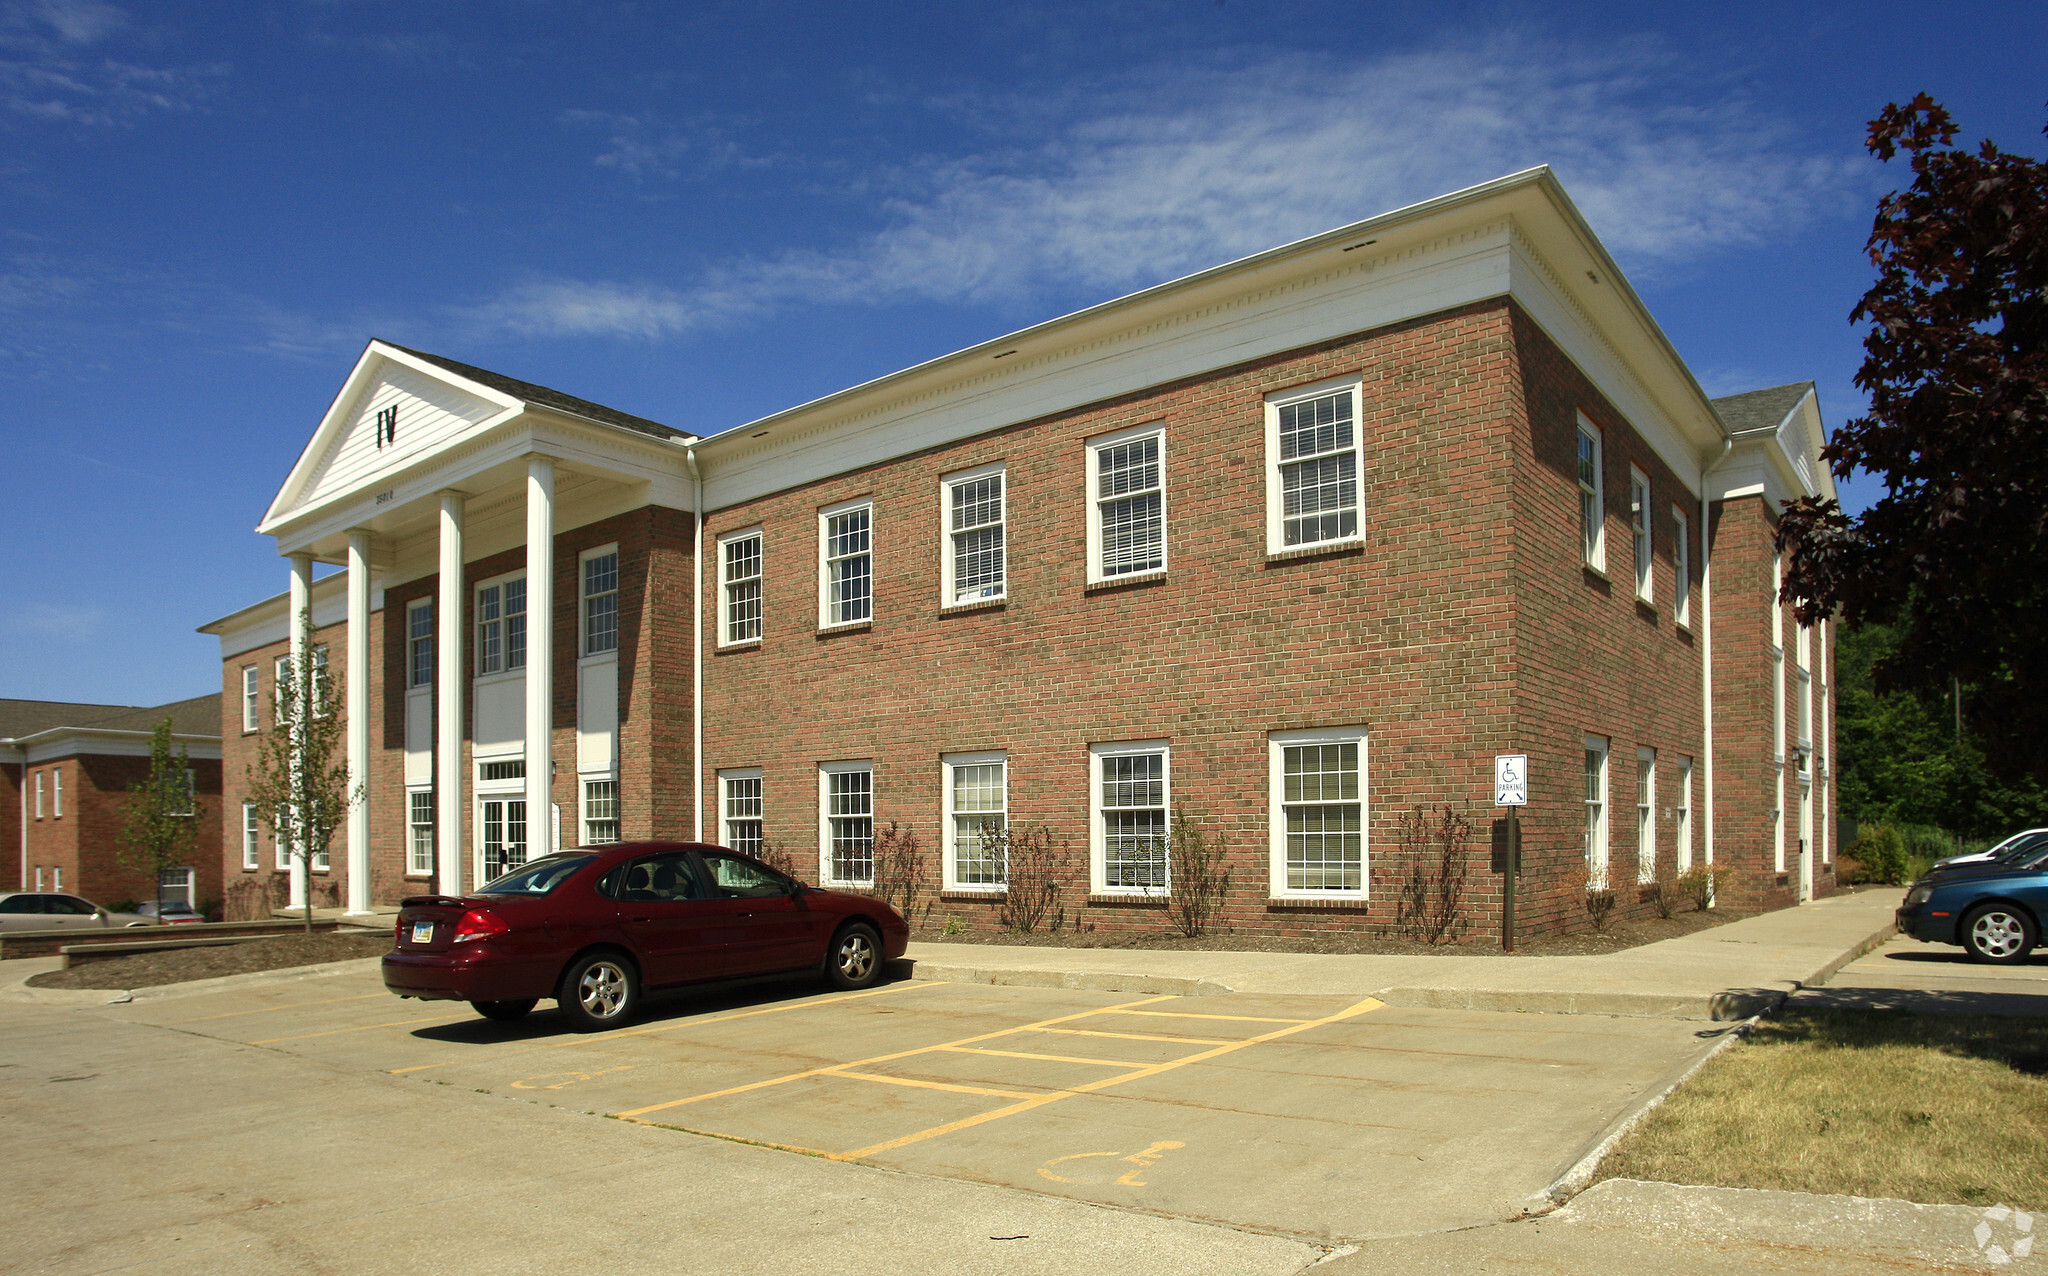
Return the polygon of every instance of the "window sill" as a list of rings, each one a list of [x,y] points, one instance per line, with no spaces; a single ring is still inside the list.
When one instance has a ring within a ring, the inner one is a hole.
[[[714,654],[726,654],[744,651],[757,650],[762,646],[762,639],[757,637],[749,639],[718,645],[714,650]]]
[[[815,633],[818,638],[823,639],[843,634],[865,632],[871,630],[874,622],[871,618],[858,621],[847,622],[820,627]]]
[[[1170,899],[1170,894],[1154,892],[1150,893],[1092,893],[1086,897],[1086,905],[1094,907],[1156,908],[1165,908]]]
[[[1362,895],[1325,898],[1311,897],[1270,897],[1266,903],[1267,911],[1364,912],[1369,911],[1370,901]]]
[[[1089,581],[1085,586],[1084,593],[1092,593],[1109,591],[1130,587],[1137,587],[1163,583],[1169,574],[1165,568],[1151,571]]]
[[[1653,603],[1637,595],[1634,599],[1635,608],[1640,617],[1653,624],[1659,619],[1660,613]]]
[[[1264,555],[1264,563],[1268,566],[1304,559],[1347,554],[1363,554],[1364,542],[1362,536],[1340,541],[1324,542],[1313,545],[1296,547],[1276,551],[1270,550]]]
[[[983,611],[1004,609],[1010,599],[1005,595],[998,597],[981,599],[942,605],[938,613],[941,617]]]
[[[482,686],[505,682],[517,678],[523,678],[525,673],[525,665],[512,669],[495,671],[487,674],[478,674],[473,676],[472,680],[475,685]]]
[[[1590,562],[1582,562],[1582,570],[1585,576],[1611,589],[1614,583],[1612,578],[1605,569]]]
[[[1007,888],[967,889],[957,888],[943,889],[939,894],[939,900],[946,902],[1000,902],[1007,898]]]

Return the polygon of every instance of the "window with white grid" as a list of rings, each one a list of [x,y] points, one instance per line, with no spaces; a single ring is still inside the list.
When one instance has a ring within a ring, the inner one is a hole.
[[[1006,842],[1002,835],[1007,831],[1007,757],[1001,753],[950,754],[943,758],[946,885],[947,889],[1000,891],[1007,883]]]
[[[476,590],[476,673],[481,676],[523,669],[525,665],[526,615],[526,581],[523,574],[481,584]]]
[[[1606,737],[1585,736],[1584,741],[1584,856],[1591,889],[1605,889],[1608,875],[1607,767],[1609,747]]]
[[[1267,459],[1268,553],[1359,539],[1362,533],[1361,452],[1358,419],[1359,384],[1355,381],[1342,385],[1324,385],[1267,397]]]
[[[242,731],[249,732],[257,730],[260,725],[260,680],[258,667],[253,665],[242,668]]]
[[[764,793],[762,773],[758,768],[723,771],[719,773],[721,812],[723,823],[723,844],[733,850],[758,858],[763,850]]]
[[[825,764],[820,770],[821,810],[821,870],[826,881],[838,884],[867,885],[873,882],[874,860],[873,775],[870,763]]]
[[[330,693],[329,674],[329,648],[325,644],[313,648],[311,664],[311,701],[314,716],[323,717],[335,707],[327,699]]]
[[[1637,751],[1636,813],[1638,869],[1638,881],[1645,884],[1656,878],[1655,815],[1655,784],[1656,750],[1644,748]]]
[[[1170,887],[1168,844],[1170,827],[1169,752],[1163,741],[1091,746],[1092,885],[1097,894],[1164,894]]]
[[[1110,581],[1165,570],[1166,560],[1163,430],[1154,424],[1091,441],[1087,444],[1088,518],[1091,581]]]
[[[241,842],[242,846],[242,868],[246,871],[259,868],[260,836],[260,823],[256,806],[252,803],[243,803],[242,808]]]
[[[1271,735],[1272,893],[1279,897],[1364,896],[1367,886],[1366,738],[1363,729],[1345,728]]]
[[[291,680],[291,663],[289,655],[280,655],[274,659],[273,700],[274,720],[278,723],[284,723],[287,708],[285,694],[288,684]]]
[[[616,547],[609,546],[585,552],[580,556],[581,572],[580,614],[581,618],[581,642],[580,655],[586,657],[615,652],[618,646],[619,557]]]
[[[434,680],[435,640],[434,631],[434,601],[430,598],[409,603],[406,610],[407,685],[412,688],[431,687]]]
[[[422,876],[433,873],[435,858],[435,832],[434,797],[432,789],[412,789],[407,793],[408,813],[408,850],[407,875]]]
[[[1577,426],[1577,481],[1580,509],[1582,556],[1584,563],[1604,570],[1604,470],[1601,433],[1581,415]]]
[[[1674,528],[1674,620],[1681,625],[1690,625],[1691,569],[1691,550],[1689,520],[1684,512],[1674,507],[1672,513]]]
[[[617,779],[585,779],[583,783],[583,846],[593,846],[620,841],[620,815],[618,785]]]
[[[1693,760],[1682,756],[1678,760],[1673,829],[1677,872],[1683,874],[1691,869],[1693,857],[1692,832],[1692,814]]]
[[[947,542],[944,554],[944,603],[952,605],[1005,597],[1006,589],[1005,471],[998,465],[942,479]]]
[[[763,534],[757,530],[721,538],[720,545],[722,612],[719,633],[721,646],[758,640],[762,636]]]
[[[863,503],[821,511],[821,627],[861,622],[872,619],[873,562],[872,557],[872,505]]]
[[[1653,544],[1651,530],[1651,494],[1649,477],[1631,466],[1630,491],[1634,586],[1637,598],[1646,601],[1653,601]]]

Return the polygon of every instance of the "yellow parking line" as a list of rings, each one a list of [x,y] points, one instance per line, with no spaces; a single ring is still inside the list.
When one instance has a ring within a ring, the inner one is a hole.
[[[227,1018],[270,1013],[350,1001],[389,997],[388,991],[354,996],[325,999],[257,1009],[209,1015],[186,1020],[172,1021],[168,1026],[204,1022]]]
[[[1259,1017],[1209,1014],[1190,1012],[1130,1011],[1122,1013],[1139,1016],[1263,1023],[1298,1024],[1307,1023],[1313,1021],[1290,1018]]]
[[[1094,1058],[996,1050],[974,1047],[946,1046],[938,1049],[950,1052],[984,1055],[1031,1060],[1117,1067],[1133,1067],[1144,1066],[1141,1061],[1098,1059]]]
[[[971,1086],[841,1069],[836,1069],[823,1075],[870,1081],[909,1087],[999,1097],[1019,1098],[1034,1097],[1038,1092]]]
[[[1293,1022],[1289,1026],[1240,1041],[1227,1043],[1171,1061],[1139,1068],[1130,1072],[1043,1095],[1035,1096],[987,1113],[979,1114],[848,1152],[830,1154],[829,1159],[840,1161],[858,1160],[1041,1107],[1063,1099],[1091,1093],[1131,1081],[1143,1079],[1260,1044],[1368,1013],[1384,1006],[1379,1000],[1369,997],[1333,1015],[1315,1020]]]
[[[1051,1028],[1039,1028],[1034,1030],[1049,1034],[1070,1035],[1128,1040],[1207,1045],[1215,1044],[1219,1039],[1150,1034],[1128,1033],[1094,1030]]]
[[[947,1045],[956,1046],[970,1045],[1095,1015],[1126,1010],[1132,1007],[1155,1004],[1175,999],[1172,995],[1160,995],[1117,1005],[1060,1016],[1021,1026],[898,1052],[814,1068],[790,1074],[612,1114],[617,1118],[630,1120],[670,1108],[757,1090],[848,1068],[858,1068],[926,1053]]]
[[[333,1030],[249,1041],[242,1044],[256,1045],[310,1039],[389,1027],[431,1022],[451,1023],[460,1021],[447,1019],[442,1014],[415,1019],[383,1022]]]
[[[802,1009],[883,995],[894,992],[945,986],[943,981],[904,982],[880,988],[700,1018],[690,1018],[654,1027],[589,1035],[575,1035],[563,1040],[538,1042],[491,1056],[481,1062],[494,1062],[531,1051],[577,1047],[599,1042],[650,1035],[758,1016]],[[477,1060],[466,1058],[386,1071],[393,1075],[433,1069]]]
[[[824,1150],[804,1146],[751,1138],[718,1131],[703,1129],[667,1122],[648,1121],[639,1123],[658,1128],[678,1131],[748,1145],[780,1150],[822,1158],[829,1158],[829,1153]]]

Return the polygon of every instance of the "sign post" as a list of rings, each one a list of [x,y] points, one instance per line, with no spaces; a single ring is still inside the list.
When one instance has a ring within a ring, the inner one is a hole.
[[[1506,953],[1514,950],[1515,925],[1514,912],[1520,853],[1518,810],[1528,802],[1528,755],[1495,755],[1495,805],[1507,807],[1507,843],[1505,855],[1502,931],[1502,948]]]

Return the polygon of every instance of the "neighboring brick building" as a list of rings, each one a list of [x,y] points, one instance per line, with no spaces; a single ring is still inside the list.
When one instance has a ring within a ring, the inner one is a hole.
[[[1048,827],[1067,852],[1053,870],[1063,919],[1101,928],[1162,925],[1163,830],[1185,815],[1229,849],[1224,924],[1249,933],[1392,925],[1411,864],[1399,845],[1402,812],[1447,803],[1474,822],[1479,862],[1468,888],[1467,934],[1494,933],[1501,889],[1484,864],[1494,754],[1530,755],[1522,926],[1575,926],[1587,878],[1641,910],[1641,885],[1708,860],[1734,870],[1737,896],[1776,904],[1829,891],[1826,632],[1790,640],[1772,629],[1770,525],[1778,500],[1831,490],[1810,385],[1709,401],[1547,170],[1533,170],[1144,291],[705,438],[431,355],[372,341],[263,521],[293,564],[293,591],[205,627],[223,642],[229,776],[270,722],[265,697],[300,610],[349,683],[350,746],[370,795],[326,879],[357,910],[418,890],[458,888],[546,843],[693,836],[783,856],[811,881],[868,882],[889,825],[917,839],[918,916],[996,926],[1007,883],[980,830]],[[231,836],[229,873],[255,883],[276,873],[274,851]],[[313,582],[312,561],[345,561],[349,570]]]
[[[222,888],[221,754],[216,697],[208,696],[152,707],[0,699],[0,837],[10,841],[5,878],[13,889],[66,891],[102,904],[157,898],[159,888],[147,872],[121,863],[121,838],[132,788],[148,777],[152,731],[166,718],[171,719],[174,743],[185,748],[192,773],[197,837],[191,861],[166,873],[165,897],[203,907],[219,904]]]

